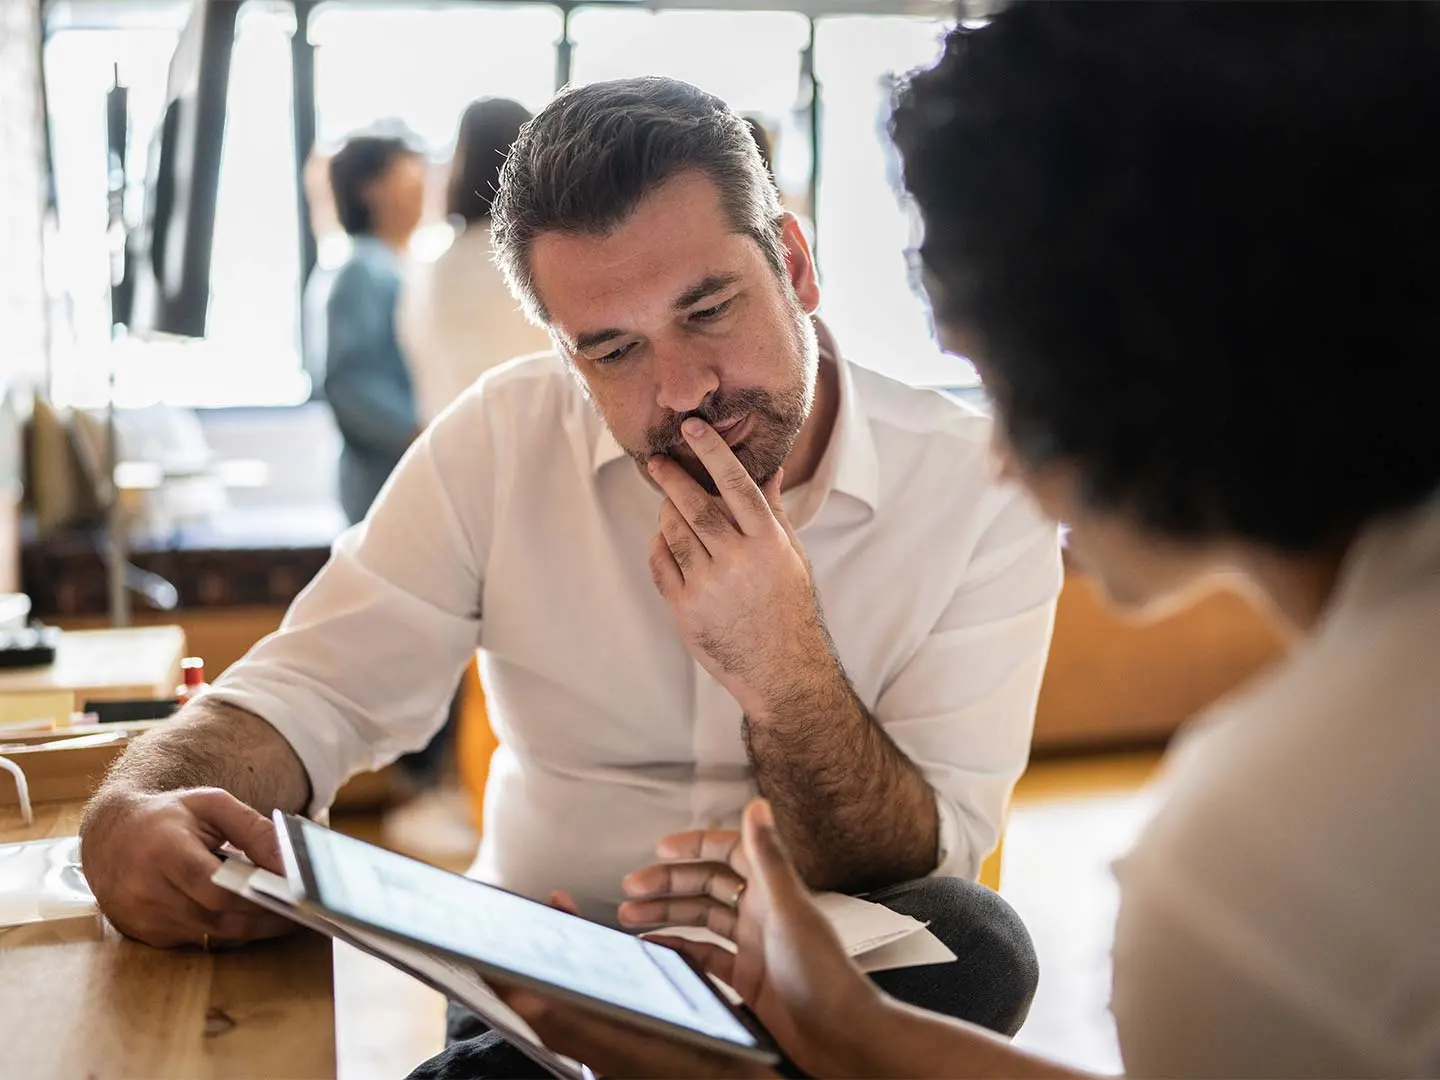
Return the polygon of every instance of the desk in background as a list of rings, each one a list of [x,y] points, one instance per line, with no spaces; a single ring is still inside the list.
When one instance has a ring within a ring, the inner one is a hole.
[[[73,696],[73,708],[78,712],[85,701],[173,698],[181,679],[180,663],[186,648],[186,635],[179,626],[165,625],[125,629],[66,632],[61,636],[55,662],[50,666],[0,671],[0,697],[64,692]]]

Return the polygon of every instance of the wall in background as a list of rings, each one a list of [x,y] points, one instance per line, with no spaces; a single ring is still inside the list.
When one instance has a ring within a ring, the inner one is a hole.
[[[0,155],[0,252],[4,252],[4,273],[0,275],[0,380],[12,385],[19,378],[44,376],[46,351],[46,305],[42,263],[43,171],[44,162],[39,70],[39,0],[0,0]]]
[[[20,461],[18,427],[8,394],[20,383],[32,384],[44,374],[46,364],[46,306],[42,260],[43,178],[43,146],[39,64],[39,0],[0,0],[0,249],[5,264],[0,269],[0,393],[6,396],[0,407],[0,592],[18,588],[18,554],[17,521],[20,490]]]

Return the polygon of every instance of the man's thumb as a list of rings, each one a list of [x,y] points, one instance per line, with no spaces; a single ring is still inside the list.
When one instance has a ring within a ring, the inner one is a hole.
[[[219,833],[220,837],[241,850],[257,865],[278,874],[285,873],[277,837],[271,820],[226,792],[217,788],[193,792],[186,796],[186,805],[201,821]]]

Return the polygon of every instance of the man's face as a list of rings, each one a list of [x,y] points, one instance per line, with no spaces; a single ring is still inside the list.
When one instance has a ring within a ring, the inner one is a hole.
[[[699,173],[686,173],[671,179],[646,198],[626,221],[606,236],[544,232],[532,243],[531,269],[534,286],[550,317],[550,329],[618,443],[643,467],[653,455],[670,455],[713,494],[713,482],[680,436],[681,421],[697,415],[717,429],[759,485],[771,478],[786,458],[811,407],[819,356],[809,314],[819,304],[808,249],[792,218],[786,225],[784,241],[790,280],[779,279],[754,240],[732,231],[713,182]]]

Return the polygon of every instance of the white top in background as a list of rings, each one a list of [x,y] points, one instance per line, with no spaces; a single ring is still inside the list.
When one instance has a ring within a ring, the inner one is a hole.
[[[1113,1008],[1127,1074],[1138,1076],[1440,1076],[1440,632],[1440,507],[1438,502],[1406,519],[1368,530],[1350,556],[1332,606],[1316,636],[1270,677],[1199,722],[1174,753],[1160,782],[1161,808],[1132,853],[1116,864],[1122,899],[1114,951]]]
[[[551,348],[548,333],[528,322],[491,259],[490,229],[479,222],[460,231],[449,246],[433,263],[412,263],[403,286],[397,314],[397,331],[415,389],[422,423],[431,422],[485,372],[513,358]]]
[[[294,745],[311,779],[314,812],[328,805],[344,778],[423,745],[440,724],[463,666],[479,646],[490,720],[501,743],[490,764],[478,877],[542,900],[556,887],[597,900],[619,900],[622,875],[653,861],[653,845],[662,835],[697,827],[734,827],[756,787],[744,746],[740,705],[689,656],[646,565],[663,495],[618,446],[562,360],[547,353],[491,371],[416,441],[363,523],[338,539],[331,561],[295,602],[282,627],[221,678],[211,693],[266,718]],[[1056,532],[1015,488],[996,483],[987,457],[990,421],[949,397],[913,389],[835,358],[839,366],[840,400],[837,424],[813,480],[786,494],[787,508],[806,549],[837,652],[860,699],[933,784],[941,812],[943,857],[937,872],[971,877],[995,842],[1011,789],[1025,765],[1060,575]]]

